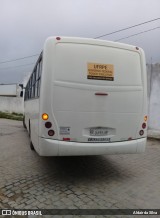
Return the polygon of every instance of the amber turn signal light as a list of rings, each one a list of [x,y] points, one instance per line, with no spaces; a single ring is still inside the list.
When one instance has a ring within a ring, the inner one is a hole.
[[[43,113],[42,116],[43,121],[44,120],[48,120],[49,117],[47,113]]]
[[[144,121],[146,122],[148,118],[147,116],[144,116]]]

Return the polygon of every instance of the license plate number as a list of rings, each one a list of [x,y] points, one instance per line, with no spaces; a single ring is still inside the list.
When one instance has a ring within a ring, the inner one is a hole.
[[[90,135],[93,136],[104,136],[108,134],[108,130],[105,128],[91,128],[90,131]]]

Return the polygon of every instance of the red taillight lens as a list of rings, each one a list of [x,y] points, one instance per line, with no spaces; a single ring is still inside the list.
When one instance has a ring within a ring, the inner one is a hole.
[[[63,138],[64,141],[70,141],[70,138]]]
[[[50,122],[46,122],[45,125],[46,128],[51,128],[52,127],[52,123]]]
[[[146,127],[146,123],[143,123],[142,126],[143,129],[147,128]]]
[[[49,130],[48,133],[49,136],[53,136],[55,134],[54,130]]]
[[[128,140],[132,140],[132,137],[129,137]]]
[[[139,133],[140,137],[141,136],[144,134],[144,130],[140,130]]]
[[[56,37],[56,40],[61,40],[61,38],[60,37]]]

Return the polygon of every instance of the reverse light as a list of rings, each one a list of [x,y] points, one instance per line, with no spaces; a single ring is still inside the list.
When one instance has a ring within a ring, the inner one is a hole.
[[[141,136],[144,134],[144,130],[140,130],[139,133],[140,137]]]
[[[48,120],[49,117],[47,113],[43,113],[42,116],[43,121],[44,120]]]
[[[49,130],[48,133],[49,136],[53,136],[55,134],[54,130]]]

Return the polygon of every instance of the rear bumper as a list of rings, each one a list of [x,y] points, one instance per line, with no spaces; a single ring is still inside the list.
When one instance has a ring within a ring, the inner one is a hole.
[[[105,143],[85,143],[69,142],[54,140],[42,138],[39,138],[39,148],[37,152],[38,152],[40,156],[70,156],[91,155],[95,155],[116,154],[122,154],[137,153],[141,153],[145,151],[146,142],[147,138],[143,138],[135,140],[121,142]]]

